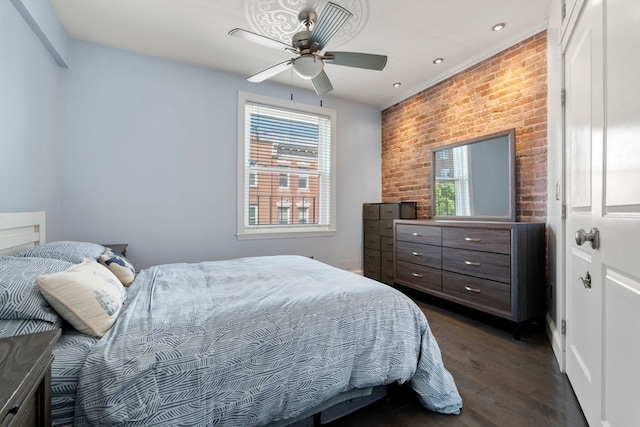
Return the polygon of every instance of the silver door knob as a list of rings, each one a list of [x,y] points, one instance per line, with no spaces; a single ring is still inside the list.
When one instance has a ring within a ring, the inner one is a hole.
[[[575,236],[575,240],[578,246],[583,244],[587,241],[589,241],[593,249],[597,249],[599,246],[599,230],[594,226],[588,233],[582,229],[576,231]]]

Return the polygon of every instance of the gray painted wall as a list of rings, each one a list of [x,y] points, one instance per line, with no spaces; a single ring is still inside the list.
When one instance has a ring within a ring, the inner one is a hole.
[[[60,71],[61,192],[61,234],[66,239],[94,241],[104,243],[128,242],[128,254],[136,266],[143,267],[164,262],[195,261],[270,254],[295,254],[308,255],[344,269],[361,270],[362,240],[361,206],[363,202],[379,201],[381,192],[381,121],[379,108],[332,97],[323,97],[323,106],[337,111],[337,235],[330,237],[238,241],[236,237],[237,91],[251,92],[282,99],[289,99],[293,90],[295,102],[318,105],[321,99],[311,92],[268,82],[257,84],[250,83],[242,76],[142,55],[83,41],[71,40],[69,46],[69,69]]]
[[[0,1],[0,212],[29,211],[47,211],[47,233],[50,239],[56,240],[60,238],[59,228],[60,218],[60,157],[58,104],[59,100],[58,81],[60,69],[50,52],[42,43],[10,1]],[[52,6],[44,4],[42,8],[43,14],[37,16],[44,28],[48,28],[45,21],[51,18]],[[38,11],[41,4],[32,1],[30,6]]]

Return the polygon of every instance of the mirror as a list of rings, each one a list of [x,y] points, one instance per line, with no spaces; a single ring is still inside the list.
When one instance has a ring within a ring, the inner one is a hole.
[[[431,150],[431,182],[432,194],[431,213],[433,219],[448,219],[502,221],[515,221],[515,128],[505,131],[462,142],[439,147]]]

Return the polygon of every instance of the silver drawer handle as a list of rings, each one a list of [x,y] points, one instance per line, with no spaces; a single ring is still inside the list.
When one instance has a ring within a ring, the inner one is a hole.
[[[464,261],[465,264],[471,266],[480,266],[481,264],[480,262]]]
[[[418,237],[422,237],[423,235],[419,233],[415,232],[413,233],[412,234],[412,235]]]
[[[424,254],[417,252],[412,252],[412,255],[415,256],[421,256]]]
[[[412,276],[418,278],[422,278],[423,276],[422,274],[414,273],[412,273]]]
[[[386,213],[390,214],[393,213],[393,210],[385,210],[385,214]]]
[[[464,239],[465,241],[470,242],[481,242],[481,239],[479,238],[470,238],[468,237]]]
[[[393,241],[391,241],[386,244],[388,246],[393,246]]]
[[[465,286],[464,289],[469,292],[479,293],[481,292],[480,289],[476,288],[472,288],[468,286]]]

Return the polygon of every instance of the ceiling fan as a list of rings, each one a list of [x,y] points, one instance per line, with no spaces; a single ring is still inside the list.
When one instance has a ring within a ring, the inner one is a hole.
[[[293,34],[291,46],[281,42],[252,32],[237,28],[230,31],[230,35],[272,48],[285,51],[296,55],[296,57],[275,65],[248,78],[252,82],[261,82],[274,76],[292,67],[295,72],[304,79],[311,80],[316,94],[321,95],[332,91],[333,87],[324,69],[324,63],[374,70],[383,70],[386,64],[388,57],[381,55],[353,52],[342,52],[332,51],[322,52],[331,39],[353,15],[348,10],[332,2],[328,2],[319,18],[314,10],[304,10],[298,14],[299,21],[306,29]]]

